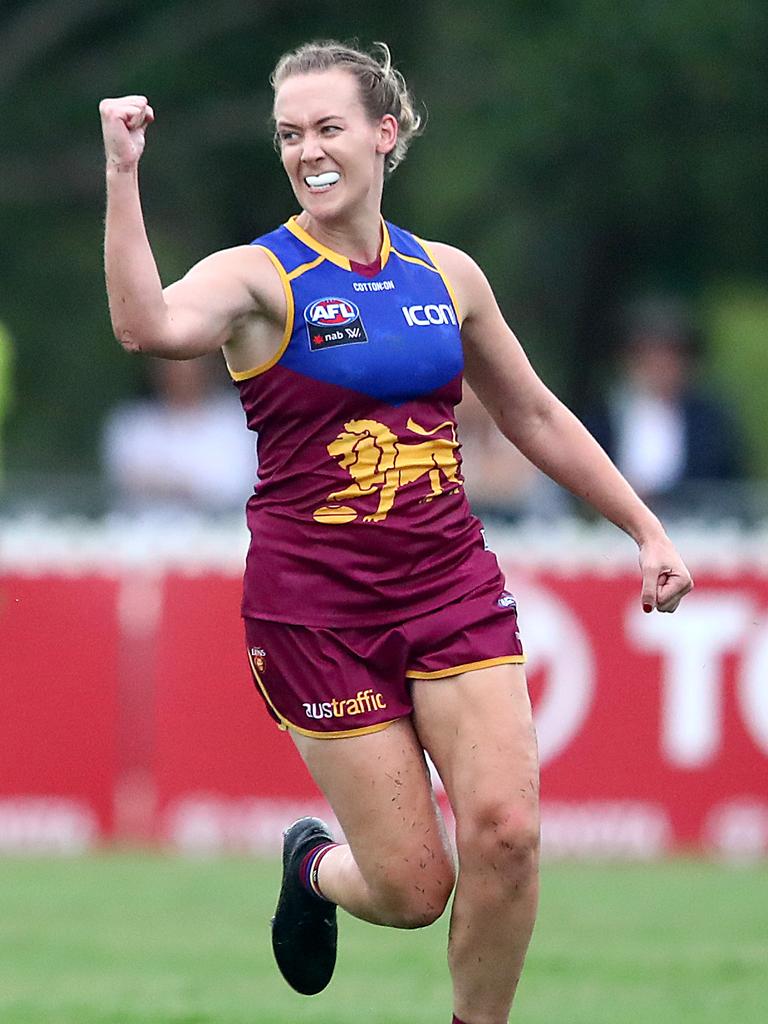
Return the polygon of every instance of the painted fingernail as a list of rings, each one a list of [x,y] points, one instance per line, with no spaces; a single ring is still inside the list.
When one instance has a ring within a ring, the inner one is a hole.
[[[644,612],[648,613],[652,612],[652,605],[648,604],[644,604],[643,607]]]

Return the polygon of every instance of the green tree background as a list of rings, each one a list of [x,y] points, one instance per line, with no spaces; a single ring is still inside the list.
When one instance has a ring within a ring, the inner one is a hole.
[[[0,229],[3,234],[0,314],[15,342],[15,400],[6,428],[7,467],[74,473],[96,468],[100,425],[107,408],[142,384],[142,361],[125,356],[110,334],[102,276],[103,170],[97,106],[101,97],[142,91],[158,113],[141,167],[146,216],[163,277],[169,281],[211,250],[247,241],[294,213],[294,201],[271,146],[269,72],[282,51],[314,37],[385,41],[429,114],[429,128],[386,188],[387,218],[467,249],[487,270],[507,316],[544,378],[576,409],[607,372],[616,347],[615,315],[625,301],[649,291],[673,292],[690,299],[711,342],[705,368],[709,384],[732,396],[748,432],[752,473],[768,478],[768,420],[763,397],[768,370],[765,338],[768,321],[768,206],[765,177],[768,160],[768,6],[761,0],[703,0],[519,0],[478,3],[391,0],[385,5],[229,0],[4,0],[0,12]]]

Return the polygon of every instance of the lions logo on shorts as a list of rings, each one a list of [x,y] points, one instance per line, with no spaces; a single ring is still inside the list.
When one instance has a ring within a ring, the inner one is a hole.
[[[250,647],[250,654],[256,669],[262,674],[264,673],[266,662],[266,651],[260,647]]]

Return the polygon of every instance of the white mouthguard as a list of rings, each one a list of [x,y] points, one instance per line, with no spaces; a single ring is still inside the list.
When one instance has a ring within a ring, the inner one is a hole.
[[[318,175],[310,175],[305,178],[306,183],[311,187],[317,187],[317,188],[334,184],[339,180],[340,176],[338,172],[329,171]]]

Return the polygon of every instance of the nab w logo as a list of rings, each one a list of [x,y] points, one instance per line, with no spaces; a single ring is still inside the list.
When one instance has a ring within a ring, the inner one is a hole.
[[[404,317],[409,326],[420,326],[457,324],[457,319],[453,308],[446,303],[441,304],[401,306]]]

